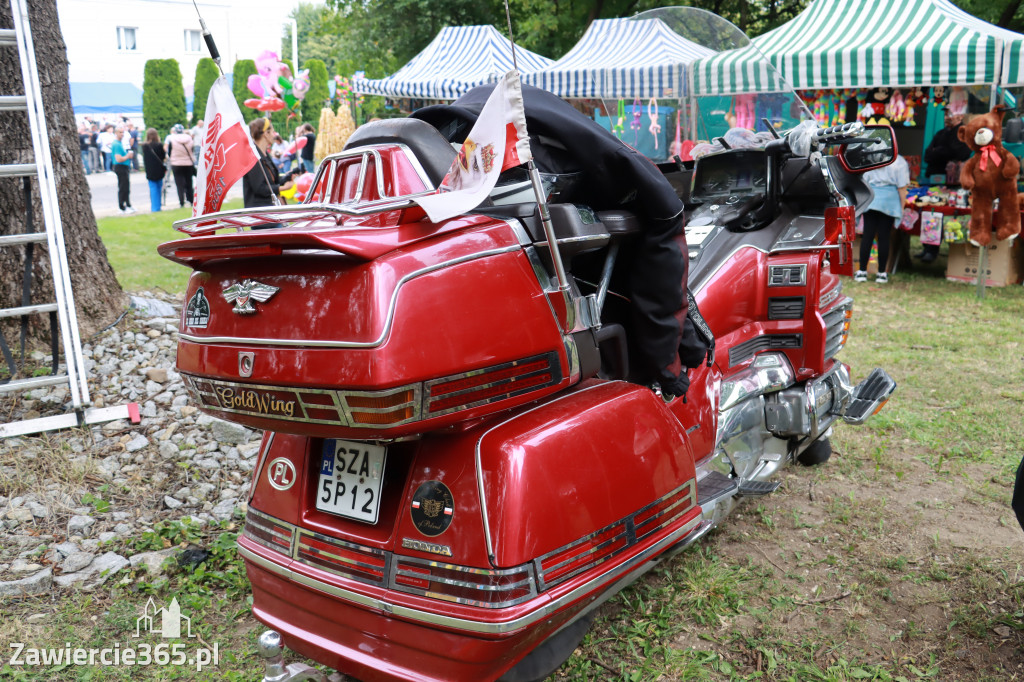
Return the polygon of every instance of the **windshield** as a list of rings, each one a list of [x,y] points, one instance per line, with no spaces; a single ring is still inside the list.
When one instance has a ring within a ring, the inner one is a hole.
[[[593,90],[600,94],[595,119],[623,141],[657,162],[669,161],[678,156],[685,161],[727,149],[763,147],[766,142],[794,128],[804,120],[815,120],[807,106],[742,31],[719,15],[689,6],[652,9],[628,19],[623,33],[635,38],[628,67],[610,67],[604,55],[591,56],[589,63]],[[832,125],[823,116],[818,125]]]

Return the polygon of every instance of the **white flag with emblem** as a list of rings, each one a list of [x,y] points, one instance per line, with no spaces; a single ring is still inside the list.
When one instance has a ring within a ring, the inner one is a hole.
[[[424,209],[431,221],[436,223],[454,217],[479,206],[487,197],[496,184],[501,171],[517,166],[532,159],[526,127],[526,121],[521,84],[518,71],[512,70],[500,79],[486,102],[437,193],[413,199]]]

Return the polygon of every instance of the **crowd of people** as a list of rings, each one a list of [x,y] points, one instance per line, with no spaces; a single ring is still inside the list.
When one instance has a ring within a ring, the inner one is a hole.
[[[163,209],[164,186],[169,177],[173,178],[179,207],[191,206],[195,199],[194,186],[205,127],[202,118],[187,130],[183,124],[176,124],[162,141],[156,128],[147,128],[143,135],[130,119],[94,121],[86,117],[78,126],[82,166],[86,174],[110,172],[117,176],[118,209],[124,214],[135,213],[130,197],[130,173],[142,170],[145,174],[149,188],[151,211],[156,212]],[[295,140],[306,139],[301,149],[293,142],[286,142],[272,127],[268,119],[259,118],[260,126],[253,130],[253,138],[261,153],[261,165],[268,169],[269,180],[264,176],[266,187],[243,186],[245,206],[268,205],[260,202],[270,198],[262,195],[273,187],[275,194],[291,185],[289,179],[282,182],[280,178],[291,178],[293,174],[313,171],[316,134],[311,124],[303,123],[296,129]]]

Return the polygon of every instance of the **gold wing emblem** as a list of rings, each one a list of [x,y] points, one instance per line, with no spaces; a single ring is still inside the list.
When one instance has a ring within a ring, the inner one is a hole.
[[[234,284],[223,291],[224,298],[230,303],[234,302],[233,312],[240,314],[253,314],[258,311],[252,306],[252,301],[265,302],[271,298],[280,289],[251,279],[246,279],[241,282]]]

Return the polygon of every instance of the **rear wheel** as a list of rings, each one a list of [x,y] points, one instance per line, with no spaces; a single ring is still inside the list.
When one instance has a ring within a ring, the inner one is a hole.
[[[797,456],[797,462],[804,466],[813,466],[825,463],[830,459],[832,452],[831,444],[828,438],[822,437],[814,442],[805,450]]]

